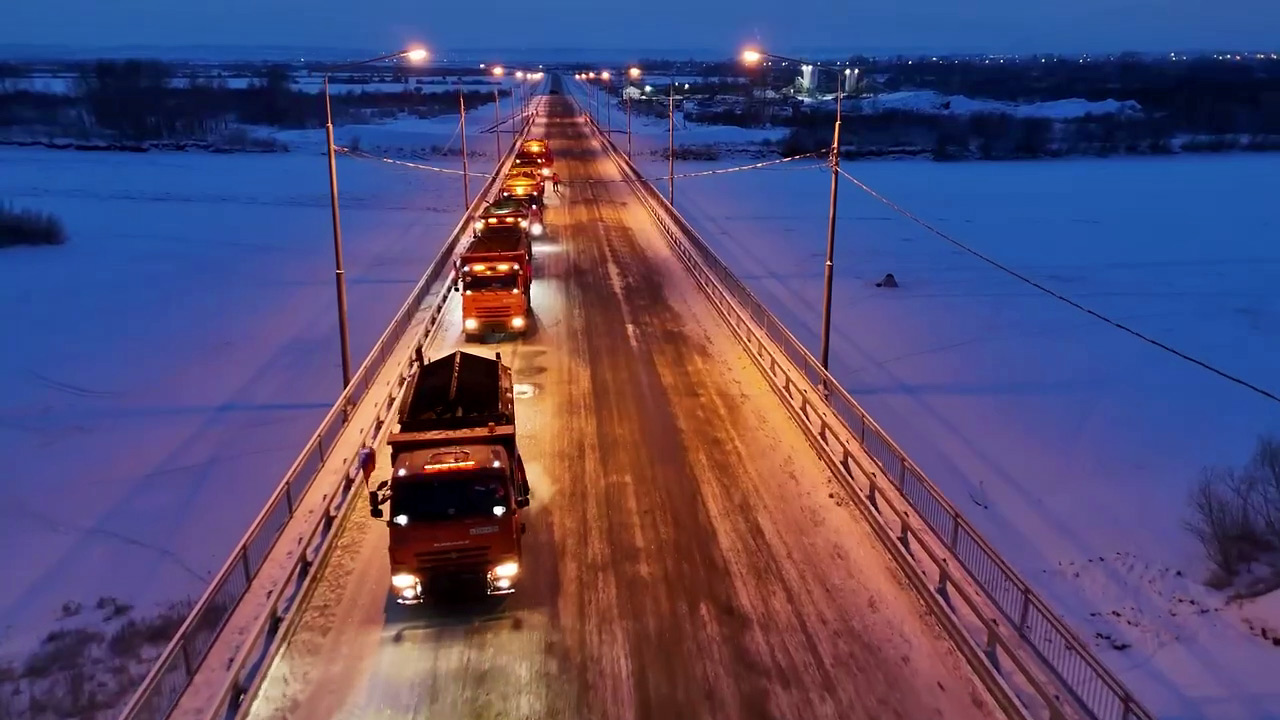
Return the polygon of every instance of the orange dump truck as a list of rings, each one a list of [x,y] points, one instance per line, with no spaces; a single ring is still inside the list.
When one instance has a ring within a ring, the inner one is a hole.
[[[458,351],[426,363],[420,354],[400,408],[398,430],[388,438],[392,457],[391,477],[370,491],[371,516],[380,519],[389,514],[389,549],[392,593],[401,604],[417,604],[438,591],[450,590],[498,595],[514,592],[521,571],[522,539],[526,527],[519,514],[529,506],[529,486],[516,440],[514,399],[511,369],[502,364],[500,354],[490,358]]]
[[[485,222],[476,228],[476,235],[459,260],[459,281],[454,290],[462,292],[463,329],[467,341],[476,341],[487,333],[525,333],[531,312],[529,293],[532,277],[532,249],[527,231],[511,215],[504,218],[485,218]]]

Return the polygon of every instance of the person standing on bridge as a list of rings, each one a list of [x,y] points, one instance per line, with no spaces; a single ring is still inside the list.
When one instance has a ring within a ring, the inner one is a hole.
[[[553,192],[557,195],[561,195],[561,191],[560,184],[561,184],[560,177],[557,172],[553,172],[552,177]]]

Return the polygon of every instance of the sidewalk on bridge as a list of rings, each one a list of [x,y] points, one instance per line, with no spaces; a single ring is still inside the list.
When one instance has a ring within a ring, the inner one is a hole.
[[[379,409],[398,380],[402,368],[425,329],[428,313],[419,308],[411,323],[355,410],[351,422],[339,433],[336,445],[326,461],[243,598],[213,645],[192,682],[169,717],[184,720],[207,719],[216,704],[220,702],[218,695],[228,686],[237,661],[284,586],[293,581],[292,572],[297,556],[312,549],[305,545],[320,515],[326,512],[356,459],[357,454],[377,420]],[[383,436],[392,423],[387,421],[378,435]]]

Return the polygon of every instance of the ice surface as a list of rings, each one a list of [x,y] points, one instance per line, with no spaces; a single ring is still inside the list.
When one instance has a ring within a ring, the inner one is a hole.
[[[1280,431],[1280,406],[1034,291],[896,215],[846,182],[841,185],[831,367],[848,390],[1024,575],[1161,717],[1189,718],[1280,718],[1275,682],[1280,651],[1270,639],[1280,624],[1280,603],[1273,597],[1232,607],[1197,582],[1206,574],[1199,550],[1182,527],[1188,491],[1202,465],[1243,463],[1258,433]],[[954,237],[1094,309],[1277,393],[1280,388],[1280,250],[1273,241],[1278,224],[1268,181],[1280,170],[1278,157],[1237,154],[1211,157],[1130,158],[989,163],[855,162],[845,168]],[[827,171],[780,168],[676,180],[676,203],[726,261],[817,355],[830,176]],[[677,174],[730,164],[677,162]],[[902,286],[888,291],[873,284],[891,271]],[[652,178],[666,175],[665,160],[641,165]]]
[[[45,635],[65,600],[91,605],[101,595],[114,595],[146,611],[171,599],[202,593],[341,390],[328,190],[322,133],[292,134],[294,152],[278,154],[128,153],[0,149],[0,197],[62,217],[72,238],[64,247],[7,249],[0,256],[0,331],[9,343],[0,356],[0,449],[9,460],[0,486],[0,656],[18,656]],[[339,167],[353,363],[360,364],[457,222],[464,203],[460,177],[341,157]],[[486,173],[495,158],[491,135],[475,138],[471,170]],[[420,145],[444,144],[452,127],[438,119],[440,134],[423,131]],[[458,168],[458,158],[436,159],[430,164]],[[483,178],[472,178],[471,193],[477,192]]]

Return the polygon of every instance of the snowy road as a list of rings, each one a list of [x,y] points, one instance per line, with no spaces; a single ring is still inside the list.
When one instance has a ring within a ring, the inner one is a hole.
[[[569,112],[566,100],[552,98],[547,134],[557,149],[559,172],[568,181],[607,181],[572,185],[549,212],[550,239],[536,245],[535,325],[526,339],[481,349],[501,352],[516,374],[522,447],[533,486],[521,591],[506,601],[465,616],[387,604],[386,526],[369,518],[361,497],[294,635],[273,666],[250,715],[257,718],[431,717],[436,718],[994,718],[994,706],[848,504],[793,422],[667,248],[642,207],[612,167]],[[456,304],[431,349],[434,358],[462,343]]]

